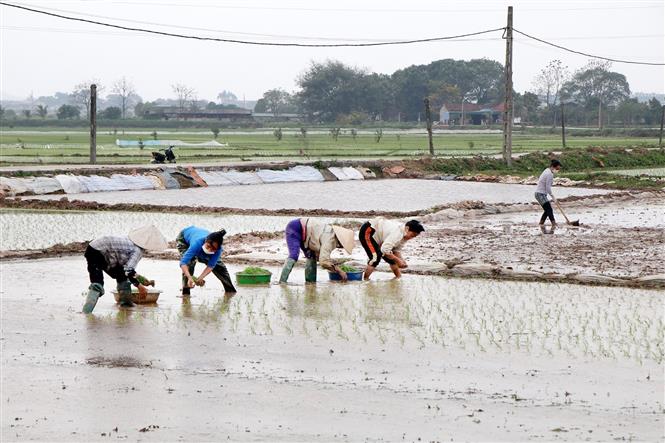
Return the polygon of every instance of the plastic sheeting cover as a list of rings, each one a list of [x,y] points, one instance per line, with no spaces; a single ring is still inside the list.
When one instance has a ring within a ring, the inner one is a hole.
[[[198,172],[200,177],[210,186],[224,186],[238,184],[227,177],[224,172],[218,171],[202,171],[202,170]]]
[[[127,189],[121,181],[115,181],[107,177],[92,175],[94,176],[77,176],[82,185],[86,187],[89,192],[120,191]]]
[[[324,181],[322,174],[317,170],[310,166],[297,166],[287,170],[270,170],[264,169],[257,171],[257,174],[261,179],[265,183],[294,182]]]
[[[7,191],[9,194],[14,195],[22,194],[28,192],[28,186],[24,183],[22,179],[4,177],[0,177],[0,185],[2,189]]]
[[[352,167],[329,167],[328,169],[331,173],[337,177],[337,179],[341,181],[346,180],[364,180],[363,174],[356,169]]]
[[[59,182],[65,193],[71,194],[84,193],[88,192],[88,190],[81,182],[77,176],[71,175],[56,175],[55,179]]]
[[[254,172],[244,172],[233,170],[229,170],[221,173],[224,177],[233,182],[233,184],[244,185],[261,184],[263,182],[259,176]]]
[[[155,189],[155,185],[149,177],[136,175],[112,174],[111,178],[119,187],[123,187],[127,190],[144,190]]]

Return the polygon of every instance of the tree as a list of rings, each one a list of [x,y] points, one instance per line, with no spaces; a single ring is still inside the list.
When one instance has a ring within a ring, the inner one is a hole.
[[[648,104],[640,102],[635,98],[625,100],[618,105],[615,111],[614,116],[622,121],[625,126],[631,126],[634,124],[639,124],[648,118],[649,109]]]
[[[21,111],[23,115],[26,119],[30,119],[31,117],[31,111],[28,109]]]
[[[237,96],[232,92],[230,91],[224,90],[218,94],[217,97],[218,100],[221,105],[238,102],[238,100]]]
[[[213,134],[215,140],[217,139],[220,132],[220,129],[217,127],[213,127],[215,128],[211,128],[211,130]]]
[[[113,106],[105,109],[100,113],[100,117],[103,119],[116,120],[121,118],[122,116],[122,112],[120,108],[118,107]]]
[[[40,105],[37,106],[36,111],[37,115],[43,119],[45,119],[48,113],[48,107],[40,104]]]
[[[132,99],[136,92],[133,84],[124,76],[115,82],[112,87],[112,92],[116,94],[120,97],[121,103],[120,107],[121,111],[121,116],[124,120],[126,117],[126,111],[129,106],[131,106]]]
[[[184,111],[185,107],[196,95],[196,91],[192,88],[185,85],[181,83],[172,84],[171,87],[176,96],[177,103],[180,111]]]
[[[80,117],[80,110],[78,107],[71,105],[63,105],[58,108],[57,113],[57,119],[72,119]]]
[[[525,92],[524,94],[514,93],[514,115],[520,117],[522,122],[532,122],[535,120],[540,103],[540,100],[537,94],[530,92]]]
[[[358,81],[365,73],[361,70],[347,66],[338,61],[329,61],[322,63],[313,62],[308,70],[301,74],[297,81],[300,88],[298,98],[304,111],[310,119],[317,119],[323,121],[334,121],[337,115],[346,114],[358,109],[357,103],[361,93],[358,87]]]
[[[537,94],[544,98],[548,113],[552,119],[552,125],[556,126],[556,106],[560,100],[561,90],[563,86],[570,76],[568,69],[560,60],[556,59],[549,62],[539,73],[534,80],[535,89]]]
[[[101,96],[101,92],[105,89],[101,83],[96,79],[91,80],[82,82],[74,86],[74,91],[73,89],[72,95],[74,103],[82,107],[85,111],[87,120],[90,116],[90,89],[92,84],[96,84],[97,88],[97,94]]]
[[[564,94],[587,107],[597,106],[598,112],[598,128],[602,128],[603,124],[602,111],[603,105],[607,106],[615,104],[628,98],[630,94],[630,88],[625,76],[619,73],[610,71],[611,63],[593,61],[588,63],[585,67],[577,71],[571,80],[564,85]]]
[[[256,103],[253,111],[256,113],[267,113],[268,111],[268,106],[266,100],[262,98],[260,98]]]
[[[268,112],[272,113],[276,118],[283,108],[288,105],[291,100],[290,94],[282,89],[277,88],[269,90],[264,93],[262,98],[264,101],[266,108],[264,112]]]
[[[4,117],[5,113],[5,108],[1,106],[0,107],[0,119],[2,119]]]

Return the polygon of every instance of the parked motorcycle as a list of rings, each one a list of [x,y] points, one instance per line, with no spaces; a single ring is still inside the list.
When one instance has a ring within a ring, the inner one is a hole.
[[[173,151],[174,146],[170,146],[167,148],[162,150],[156,151],[151,152],[153,159],[151,163],[155,164],[172,163],[176,163],[176,157]],[[160,151],[164,151],[163,155]]]

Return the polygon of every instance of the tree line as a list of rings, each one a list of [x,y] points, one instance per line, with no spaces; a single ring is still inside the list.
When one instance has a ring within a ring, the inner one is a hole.
[[[429,99],[436,119],[441,105],[466,103],[493,106],[503,102],[504,69],[500,63],[485,58],[469,60],[441,59],[422,65],[413,65],[390,74],[380,74],[332,60],[313,62],[297,79],[297,89],[290,92],[277,88],[267,90],[254,106],[254,112],[272,114],[276,119],[285,114],[299,114],[309,122],[352,126],[379,121],[419,122],[423,115],[423,99]],[[607,124],[629,126],[659,124],[663,104],[654,97],[645,103],[632,98],[629,83],[624,75],[612,70],[612,63],[593,61],[572,73],[560,60],[551,60],[534,78],[530,90],[521,93],[514,90],[514,116],[524,124],[543,126],[559,124],[563,110],[568,125],[595,126],[601,128]],[[199,99],[196,89],[184,83],[171,84],[172,98],[143,102],[131,81],[124,77],[112,83],[99,114],[100,119],[157,118],[150,110],[164,105],[184,110],[239,108],[243,104],[232,92],[224,90],[217,95],[217,102]],[[54,111],[58,119],[89,118],[90,84],[96,83],[99,96],[107,89],[96,78],[76,84],[71,93],[57,93],[54,97],[37,99],[41,102],[32,109],[21,110],[21,118],[45,118],[49,115],[48,98],[61,105]],[[0,117],[5,119],[17,118],[16,113],[0,107]]]

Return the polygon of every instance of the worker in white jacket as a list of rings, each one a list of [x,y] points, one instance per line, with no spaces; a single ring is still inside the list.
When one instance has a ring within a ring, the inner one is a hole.
[[[557,159],[552,159],[549,167],[542,172],[539,178],[535,194],[535,198],[544,210],[539,223],[540,228],[544,233],[544,223],[548,217],[552,226],[552,231],[546,233],[551,233],[556,226],[553,210],[550,202],[548,198],[548,194],[555,204],[557,200],[553,194],[552,189],[554,174],[561,169],[561,164]]]
[[[407,268],[407,264],[401,254],[401,248],[405,242],[414,238],[424,231],[424,227],[416,220],[411,220],[404,224],[396,221],[388,220],[382,217],[378,217],[363,224],[360,229],[359,236],[360,242],[368,256],[369,260],[364,273],[364,279],[367,280],[371,275],[382,259],[389,265],[396,278],[402,277],[400,269]]]

